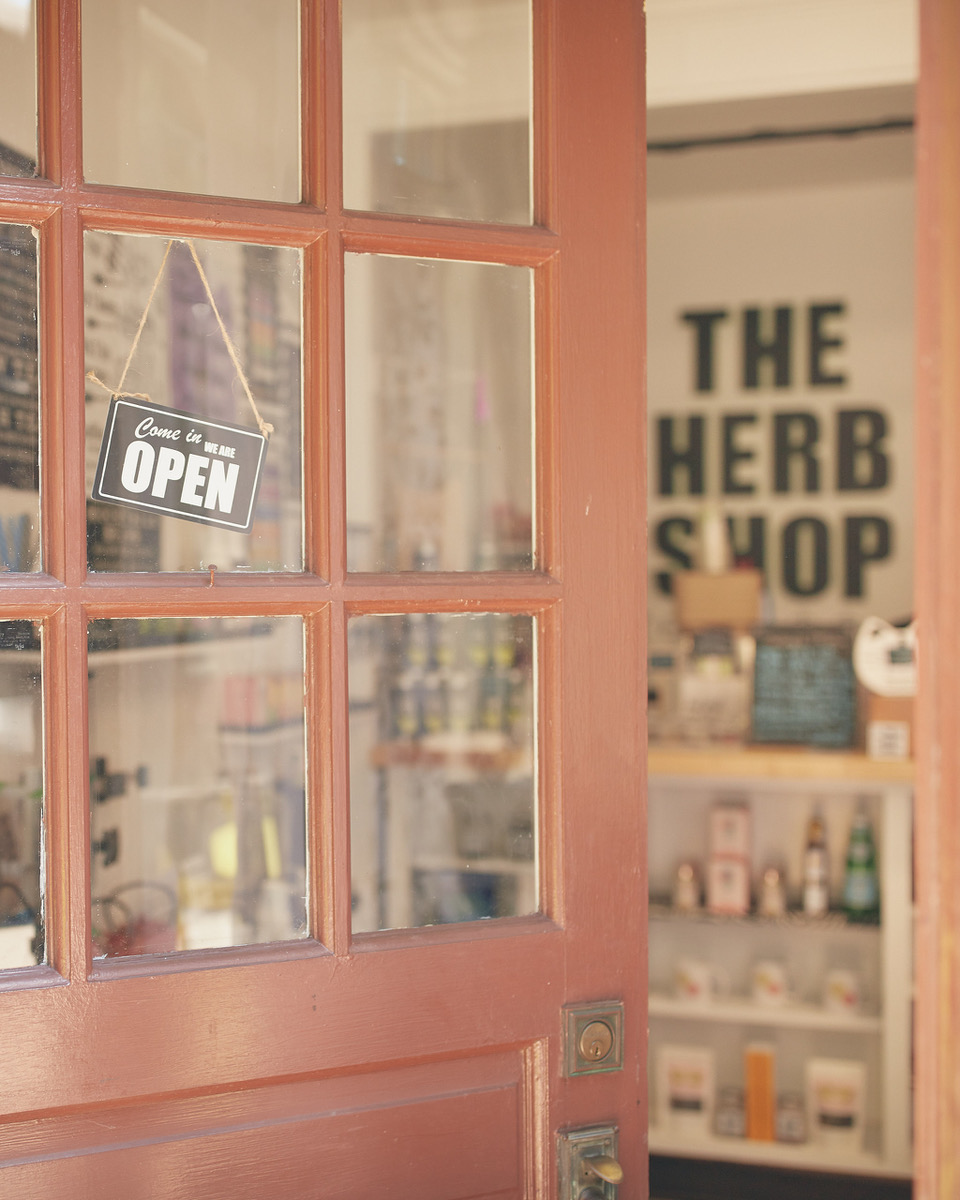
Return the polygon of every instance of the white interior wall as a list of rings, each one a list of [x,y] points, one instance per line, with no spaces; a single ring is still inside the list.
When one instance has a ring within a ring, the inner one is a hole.
[[[916,80],[918,61],[918,33],[916,0],[647,0],[647,89],[649,106],[704,104],[730,100],[908,84]]]

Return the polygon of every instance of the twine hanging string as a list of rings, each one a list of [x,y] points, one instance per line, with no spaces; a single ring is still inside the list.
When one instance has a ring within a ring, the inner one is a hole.
[[[216,320],[225,345],[252,410],[261,434],[268,439],[275,427],[263,419],[256,404],[249,384],[235,348],[225,326],[215,300],[208,280],[192,240],[186,238],[185,243],[189,249]],[[115,397],[123,396],[150,401],[149,394],[123,392],[123,386],[147,319],[155,295],[164,272],[174,239],[170,239],[167,244],[158,272],[153,284],[140,320],[118,384],[116,389],[110,387],[97,377],[93,371],[88,372],[86,377]]]
[[[189,239],[186,241],[216,319],[226,347],[249,402],[259,428],[264,437],[268,438],[274,429],[273,425],[263,419],[254,400],[251,389],[241,365],[236,351],[227,331],[213,296],[208,280],[196,251],[193,241]]]
[[[87,378],[101,387],[115,397],[123,395],[133,398],[150,401],[149,395],[145,393],[127,393],[122,390],[125,379],[135,353],[155,295],[159,285],[173,244],[171,239],[167,244],[157,275],[154,281],[142,314],[116,389],[111,388],[106,384],[92,371],[87,372]]]

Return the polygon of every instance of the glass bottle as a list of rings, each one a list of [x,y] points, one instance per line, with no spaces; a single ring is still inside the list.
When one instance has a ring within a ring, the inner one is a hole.
[[[829,862],[824,823],[819,810],[815,810],[809,821],[804,856],[803,881],[803,911],[810,916],[822,916],[827,913],[829,906]]]
[[[846,860],[843,894],[843,907],[849,921],[860,923],[876,923],[879,919],[879,888],[874,838],[871,822],[863,806],[858,809],[851,830]]]

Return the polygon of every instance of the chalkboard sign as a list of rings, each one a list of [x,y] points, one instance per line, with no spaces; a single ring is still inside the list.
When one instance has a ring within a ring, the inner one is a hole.
[[[775,627],[762,630],[757,638],[752,729],[753,741],[765,743],[807,744],[824,748],[844,748],[853,745],[856,735],[856,693],[851,657],[851,637],[844,629]]]

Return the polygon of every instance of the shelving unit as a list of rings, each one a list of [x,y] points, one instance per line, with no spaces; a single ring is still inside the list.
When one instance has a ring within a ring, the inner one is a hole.
[[[477,845],[474,852],[467,852],[446,792],[450,785],[469,788],[487,780],[530,790],[529,802],[532,807],[533,767],[529,753],[501,736],[476,730],[462,735],[399,739],[378,743],[368,758],[378,777],[380,846],[378,867],[379,921],[381,927],[401,928],[421,922],[417,907],[418,880],[460,879],[467,888],[471,880],[498,882],[511,890],[512,906],[519,913],[536,911],[536,874],[532,830],[528,854],[506,855],[502,847],[511,801],[505,796],[490,815],[494,848]]]
[[[181,950],[294,939],[304,935],[304,722],[295,705],[303,683],[296,628],[245,625],[197,626],[204,636],[120,645],[89,649],[92,761],[117,785],[94,797],[91,811],[92,885],[101,925],[132,923],[144,915],[176,926],[168,938]],[[127,897],[132,919],[111,899],[117,891]],[[165,889],[174,901],[153,903]],[[120,630],[132,643],[137,629]],[[149,891],[125,891],[143,882]],[[215,839],[220,859],[214,863]]]
[[[683,923],[713,924],[725,927],[740,924],[757,929],[768,928],[785,931],[805,930],[821,936],[826,931],[846,933],[852,935],[876,936],[879,932],[879,925],[850,923],[841,911],[833,910],[821,917],[810,917],[800,909],[794,908],[777,917],[767,917],[752,911],[742,916],[727,914],[714,914],[704,909],[694,912],[676,911],[668,901],[652,898],[649,904],[649,919],[654,922],[675,921]]]
[[[823,751],[802,747],[731,746],[727,747],[667,744],[650,747],[648,751],[648,773],[651,778],[678,779],[704,778],[739,782],[760,780],[765,783],[781,780],[795,784],[806,781],[817,785],[838,782],[855,784],[912,785],[914,774],[913,761],[883,761],[869,758],[861,752]]]
[[[238,661],[243,661],[244,657],[257,654],[268,641],[264,634],[244,634],[240,636],[198,639],[193,641],[174,640],[167,642],[147,643],[107,649],[92,649],[88,651],[88,663],[90,667],[119,667],[131,664],[145,664],[175,661],[181,662],[190,657],[209,658],[216,656],[236,656]],[[37,660],[40,652],[36,650]]]
[[[719,999],[709,1003],[697,1005],[679,1000],[668,994],[652,993],[648,999],[648,1012],[651,1016],[745,1026],[765,1026],[853,1033],[876,1033],[882,1030],[883,1021],[879,1015],[838,1013],[811,1003],[789,1002],[779,1006],[765,1006],[743,998]]]
[[[652,901],[650,917],[651,994],[649,1004],[651,1065],[656,1061],[657,1047],[666,1042],[714,1046],[718,1054],[717,1085],[742,1083],[731,1076],[741,1045],[752,1039],[774,1041],[787,1079],[778,1081],[778,1090],[802,1091],[802,1062],[811,1055],[860,1059],[868,1063],[869,1107],[866,1146],[862,1152],[839,1151],[813,1142],[794,1145],[673,1131],[652,1124],[649,1149],[654,1154],[892,1178],[909,1177],[912,1163],[911,1137],[912,763],[872,761],[859,754],[768,748],[651,747],[649,754],[650,870],[652,896],[669,896],[671,875],[683,858],[705,862],[707,813],[714,802],[735,799],[749,804],[754,819],[753,881],[774,856],[784,865],[796,908],[803,829],[814,805],[824,813],[831,843],[833,899],[838,900],[849,821],[858,802],[869,806],[877,835],[882,917],[880,926],[850,925],[838,911],[818,920],[793,911],[774,919],[675,913],[667,903]],[[676,999],[670,991],[670,965],[684,953],[725,964],[733,980],[729,994],[698,1005]],[[856,1014],[833,1013],[820,1003],[825,965],[833,961],[856,962],[866,983],[867,999]],[[777,1007],[757,1004],[747,994],[745,979],[749,962],[777,956],[795,971],[791,1002]]]
[[[796,1145],[772,1142],[753,1142],[743,1139],[704,1136],[696,1139],[673,1137],[651,1127],[649,1135],[649,1147],[651,1154],[669,1155],[673,1157],[706,1159],[723,1162],[736,1162],[751,1165],[820,1171],[867,1176],[901,1176],[902,1172],[892,1171],[878,1155],[865,1152],[857,1154],[832,1152],[810,1144]]]

